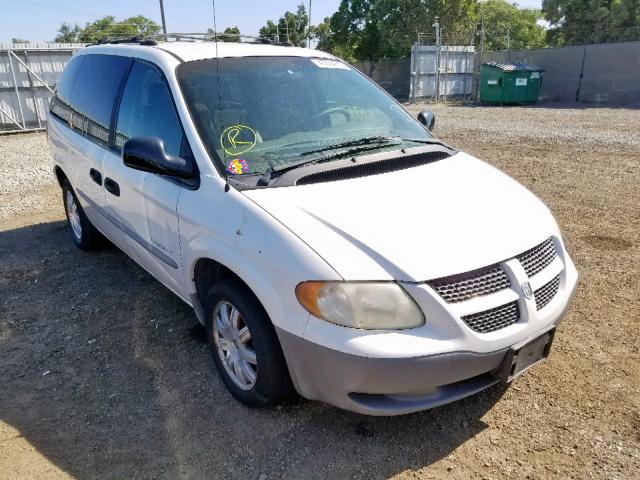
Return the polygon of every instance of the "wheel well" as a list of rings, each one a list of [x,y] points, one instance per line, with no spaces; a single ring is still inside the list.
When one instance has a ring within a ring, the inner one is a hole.
[[[197,299],[200,305],[194,306],[196,313],[202,314],[201,323],[205,324],[204,315],[204,304],[209,288],[217,282],[227,278],[234,278],[247,288],[248,292],[252,294],[260,306],[264,309],[264,305],[246,282],[230,269],[222,264],[214,260],[206,258],[201,258],[195,264],[193,278],[195,284]],[[280,340],[274,330],[275,339],[282,353],[282,348]],[[265,312],[270,324],[270,328],[274,328],[273,324],[265,308]],[[291,379],[291,374],[286,360],[284,360],[287,367],[287,374]]]
[[[54,168],[54,172],[58,182],[59,186],[62,187],[64,180],[68,180],[67,177],[63,171],[59,166],[55,166]]]
[[[211,286],[217,282],[223,279],[232,277],[237,279],[251,290],[241,278],[230,269],[218,262],[207,258],[202,258],[197,261],[194,270],[194,281],[198,298],[201,304],[203,305],[208,291]]]

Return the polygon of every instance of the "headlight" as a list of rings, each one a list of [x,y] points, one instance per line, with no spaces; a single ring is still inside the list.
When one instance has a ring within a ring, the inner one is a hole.
[[[421,311],[412,299],[401,286],[395,283],[341,282],[326,282],[311,281],[299,283],[295,290],[298,300],[304,308],[317,317],[336,324],[348,327],[364,329],[403,329],[417,327],[424,324],[425,320]]]

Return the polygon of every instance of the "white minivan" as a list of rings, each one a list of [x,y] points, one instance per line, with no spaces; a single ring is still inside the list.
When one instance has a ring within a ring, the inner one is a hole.
[[[559,228],[547,207],[531,192],[495,168],[436,139],[429,130],[434,118],[426,112],[417,120],[373,82],[341,60],[320,51],[264,43],[135,40],[87,47],[73,56],[60,79],[50,108],[48,134],[73,241],[83,250],[104,246],[106,237],[194,309],[197,319],[205,325],[216,368],[231,393],[246,405],[259,406],[282,401],[297,391],[301,396],[369,415],[396,415],[422,410],[468,396],[501,381],[508,382],[548,356],[556,327],[566,313],[576,289],[577,272],[563,244]]]

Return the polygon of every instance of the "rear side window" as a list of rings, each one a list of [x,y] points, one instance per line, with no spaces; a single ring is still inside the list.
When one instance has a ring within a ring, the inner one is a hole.
[[[70,108],[71,97],[76,78],[85,56],[74,56],[66,66],[61,77],[57,84],[56,91],[52,101],[50,109],[51,113],[66,122],[69,122],[71,115],[71,106]]]
[[[164,141],[165,149],[170,155],[180,156],[183,143],[183,131],[177,115],[169,89],[161,73],[155,68],[150,65],[135,61],[126,83],[121,100],[116,127],[116,136],[115,141],[116,147],[121,148],[128,139],[135,137],[158,137]]]
[[[110,122],[115,103],[124,77],[132,61],[131,58],[107,55],[86,55],[79,69],[71,97],[71,104],[73,111],[71,122],[73,128],[85,133],[90,139],[107,146],[109,141],[109,132]]]
[[[70,104],[71,96],[77,75],[85,56],[78,56],[71,59],[65,68],[56,89],[56,95],[63,103]]]

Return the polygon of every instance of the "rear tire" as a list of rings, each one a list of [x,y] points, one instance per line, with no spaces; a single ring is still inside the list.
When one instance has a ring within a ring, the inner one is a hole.
[[[73,242],[79,248],[83,250],[95,250],[103,247],[108,243],[103,235],[94,227],[86,216],[69,181],[65,179],[62,184],[63,203]]]
[[[218,282],[208,292],[205,304],[207,337],[216,367],[227,388],[236,399],[248,406],[259,407],[281,402],[292,395],[293,389],[284,357],[274,328],[266,312],[253,293],[239,279],[229,278]]]

